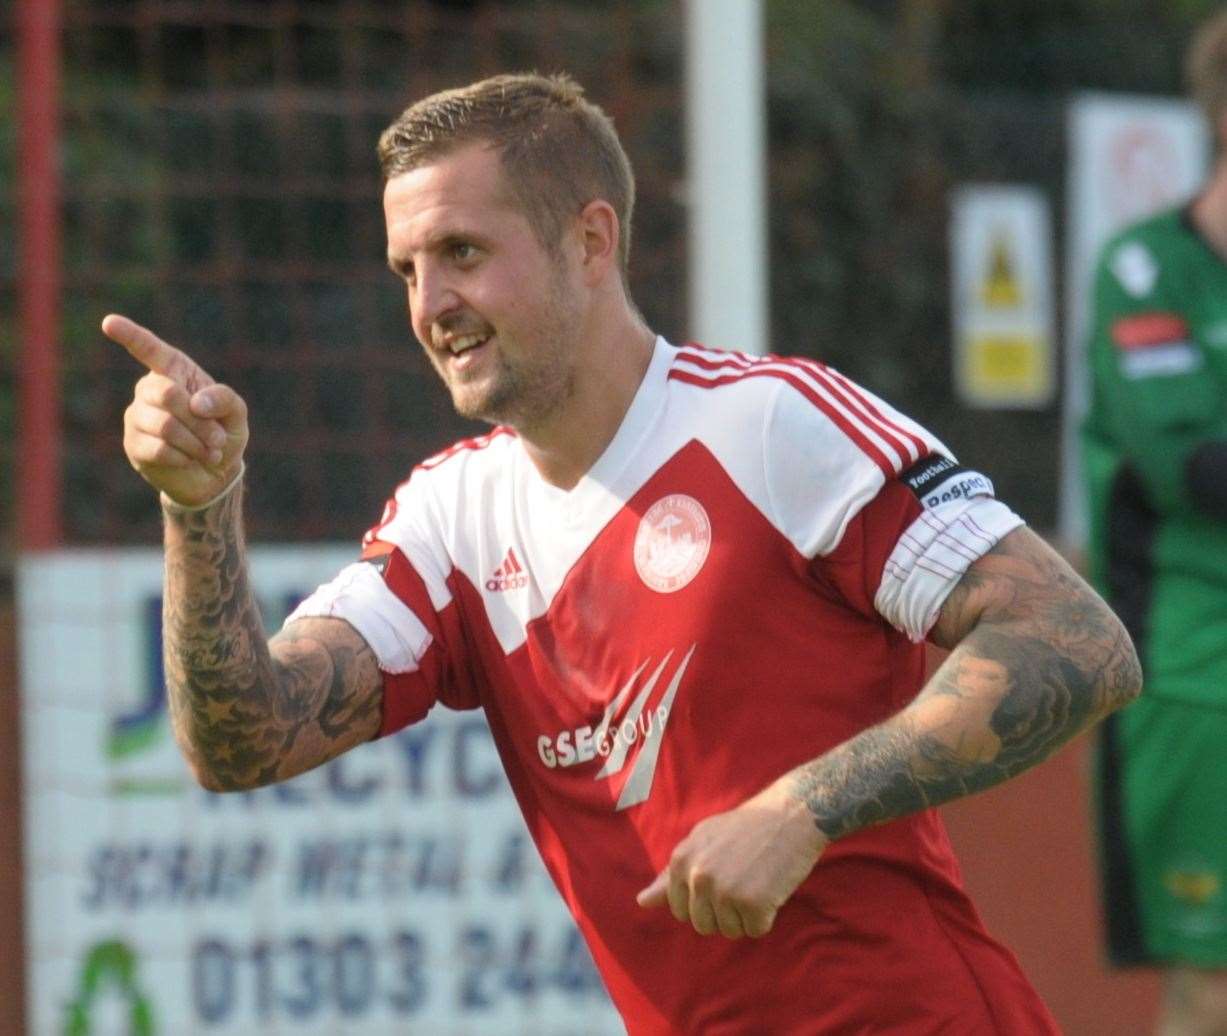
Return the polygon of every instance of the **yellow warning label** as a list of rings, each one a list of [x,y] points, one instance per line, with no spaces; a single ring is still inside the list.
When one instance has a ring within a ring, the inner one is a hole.
[[[1015,308],[1022,302],[1022,295],[1008,238],[1004,232],[998,231],[993,237],[990,249],[988,268],[980,288],[981,301],[989,308]]]
[[[1049,372],[1047,368],[1047,351],[1041,337],[1030,335],[987,334],[974,337],[970,340],[967,358],[969,387],[976,396],[983,398],[1012,399],[1041,398],[1048,390]]]

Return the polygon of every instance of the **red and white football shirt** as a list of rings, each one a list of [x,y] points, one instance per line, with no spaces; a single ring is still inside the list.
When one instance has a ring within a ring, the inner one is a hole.
[[[291,617],[340,616],[365,636],[385,675],[383,734],[423,718],[434,704],[484,709],[528,828],[632,1034],[1015,1033],[1030,1036],[1056,1029],[1009,954],[988,937],[965,894],[943,827],[933,810],[848,836],[832,845],[760,941],[701,937],[663,910],[640,910],[634,901],[698,820],[738,805],[784,772],[895,713],[915,696],[924,678],[923,639],[965,568],[1022,521],[994,498],[987,478],[961,469],[928,431],[816,361],[745,356],[657,342],[648,372],[611,444],[570,492],[543,482],[510,429],[461,443],[417,467],[364,541],[363,558],[305,601]]]

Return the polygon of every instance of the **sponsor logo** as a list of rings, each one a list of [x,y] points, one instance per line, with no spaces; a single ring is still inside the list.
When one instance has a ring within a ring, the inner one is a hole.
[[[1190,330],[1188,323],[1178,314],[1167,312],[1148,312],[1119,319],[1113,323],[1111,330],[1112,341],[1116,347],[1121,373],[1127,379],[1136,380],[1159,376],[1172,376],[1191,372],[1200,368],[1203,361],[1201,353],[1189,340]]]
[[[711,542],[711,525],[706,511],[698,501],[686,494],[672,494],[658,501],[646,512],[639,525],[633,545],[634,565],[640,577],[649,588],[660,593],[670,593],[681,589],[691,582],[701,569],[709,553]]]
[[[653,708],[648,706],[653,693],[675,654],[670,650],[646,679],[640,682],[651,661],[645,660],[618,691],[595,726],[587,725],[537,737],[536,748],[541,761],[548,769],[567,768],[601,759],[603,763],[593,780],[606,780],[621,772],[633,753],[634,761],[620,792],[615,809],[620,811],[643,802],[649,797],[663,737],[677,691],[697,645],[692,645],[674,671],[662,695]]]
[[[923,496],[926,489],[945,478],[949,472],[963,470],[953,459],[941,454],[934,453],[923,458],[902,474],[901,478],[913,491],[918,496]]]
[[[1118,248],[1109,263],[1111,270],[1127,293],[1135,297],[1142,297],[1153,291],[1159,272],[1159,267],[1153,256],[1147,247],[1138,242],[1129,242]]]
[[[503,561],[486,582],[486,589],[491,592],[503,592],[525,588],[530,580],[516,556],[513,548],[509,548]]]
[[[926,508],[932,508],[951,501],[979,496],[992,496],[994,491],[992,483],[986,476],[976,472],[967,472],[949,479],[925,495],[922,500]]]
[[[139,960],[131,947],[117,939],[98,943],[91,948],[82,965],[78,983],[77,995],[67,1003],[62,1032],[68,1036],[87,1036],[95,1032],[126,1032],[133,1036],[152,1036],[156,1030],[155,1017],[152,1007],[139,982]]]
[[[1170,925],[1186,937],[1197,939],[1219,939],[1227,930],[1227,908],[1224,903],[1223,890],[1223,876],[1220,869],[1203,857],[1186,856],[1165,866],[1162,875],[1164,889],[1171,898]]]
[[[1137,380],[1160,376],[1172,376],[1189,373],[1198,370],[1204,361],[1201,352],[1187,342],[1177,342],[1123,352],[1119,358],[1121,372],[1126,379]]]
[[[976,496],[993,495],[994,490],[991,480],[982,474],[965,468],[951,458],[941,454],[931,454],[914,465],[902,474],[901,478],[926,508],[932,508],[944,503]]]
[[[1192,905],[1202,906],[1218,896],[1221,886],[1218,875],[1207,867],[1181,867],[1168,869],[1163,876],[1164,886],[1172,897]]]
[[[106,754],[112,760],[120,760],[139,755],[154,747],[166,731],[166,691],[162,652],[162,596],[150,596],[143,601],[142,612],[143,652],[145,660],[145,678],[139,700],[131,702],[128,708],[110,717],[106,742]]]
[[[1187,322],[1177,314],[1166,312],[1150,312],[1120,318],[1111,325],[1111,336],[1116,348],[1127,351],[1165,346],[1175,344],[1187,344],[1189,329]]]

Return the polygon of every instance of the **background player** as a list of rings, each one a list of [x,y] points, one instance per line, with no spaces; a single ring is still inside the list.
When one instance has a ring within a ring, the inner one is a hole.
[[[1143,659],[1148,690],[1145,700],[1102,727],[1098,773],[1107,929],[1111,959],[1120,964],[1162,964],[1168,969],[1158,1031],[1170,1035],[1227,1033],[1227,765],[1227,458],[1227,242],[1227,18],[1225,11],[1203,26],[1189,52],[1187,68],[1191,91],[1207,116],[1219,152],[1213,175],[1193,202],[1132,225],[1107,244],[1097,270],[1091,347],[1092,401],[1083,436],[1091,501],[1093,578],[1129,627]]]
[[[484,709],[528,826],[631,1032],[1049,1032],[1055,1027],[1010,955],[988,937],[964,893],[934,805],[1009,778],[1138,693],[1139,673],[1128,637],[1102,602],[994,496],[985,476],[962,469],[924,428],[818,363],[674,348],[646,329],[625,289],[634,180],[610,122],[568,79],[505,76],[425,99],[405,112],[381,138],[389,264],[405,283],[412,326],[460,412],[500,426],[423,463],[395,494],[356,562],[311,596],[268,642],[247,581],[240,511],[247,424],[243,401],[182,353],[123,317],[107,317],[103,329],[149,368],[125,417],[125,448],[134,467],[162,493],[167,563],[164,632],[172,722],[190,764],[206,787],[231,790],[284,779],[423,716],[435,703]],[[922,690],[925,635],[953,653]]]

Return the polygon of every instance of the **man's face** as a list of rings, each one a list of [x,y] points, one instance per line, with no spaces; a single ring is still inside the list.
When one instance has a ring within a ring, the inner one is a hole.
[[[543,247],[504,180],[498,153],[481,144],[467,145],[389,181],[383,193],[390,265],[406,282],[412,328],[451,393],[454,406],[462,416],[530,428],[551,418],[572,394],[583,304],[575,257],[556,256]]]

